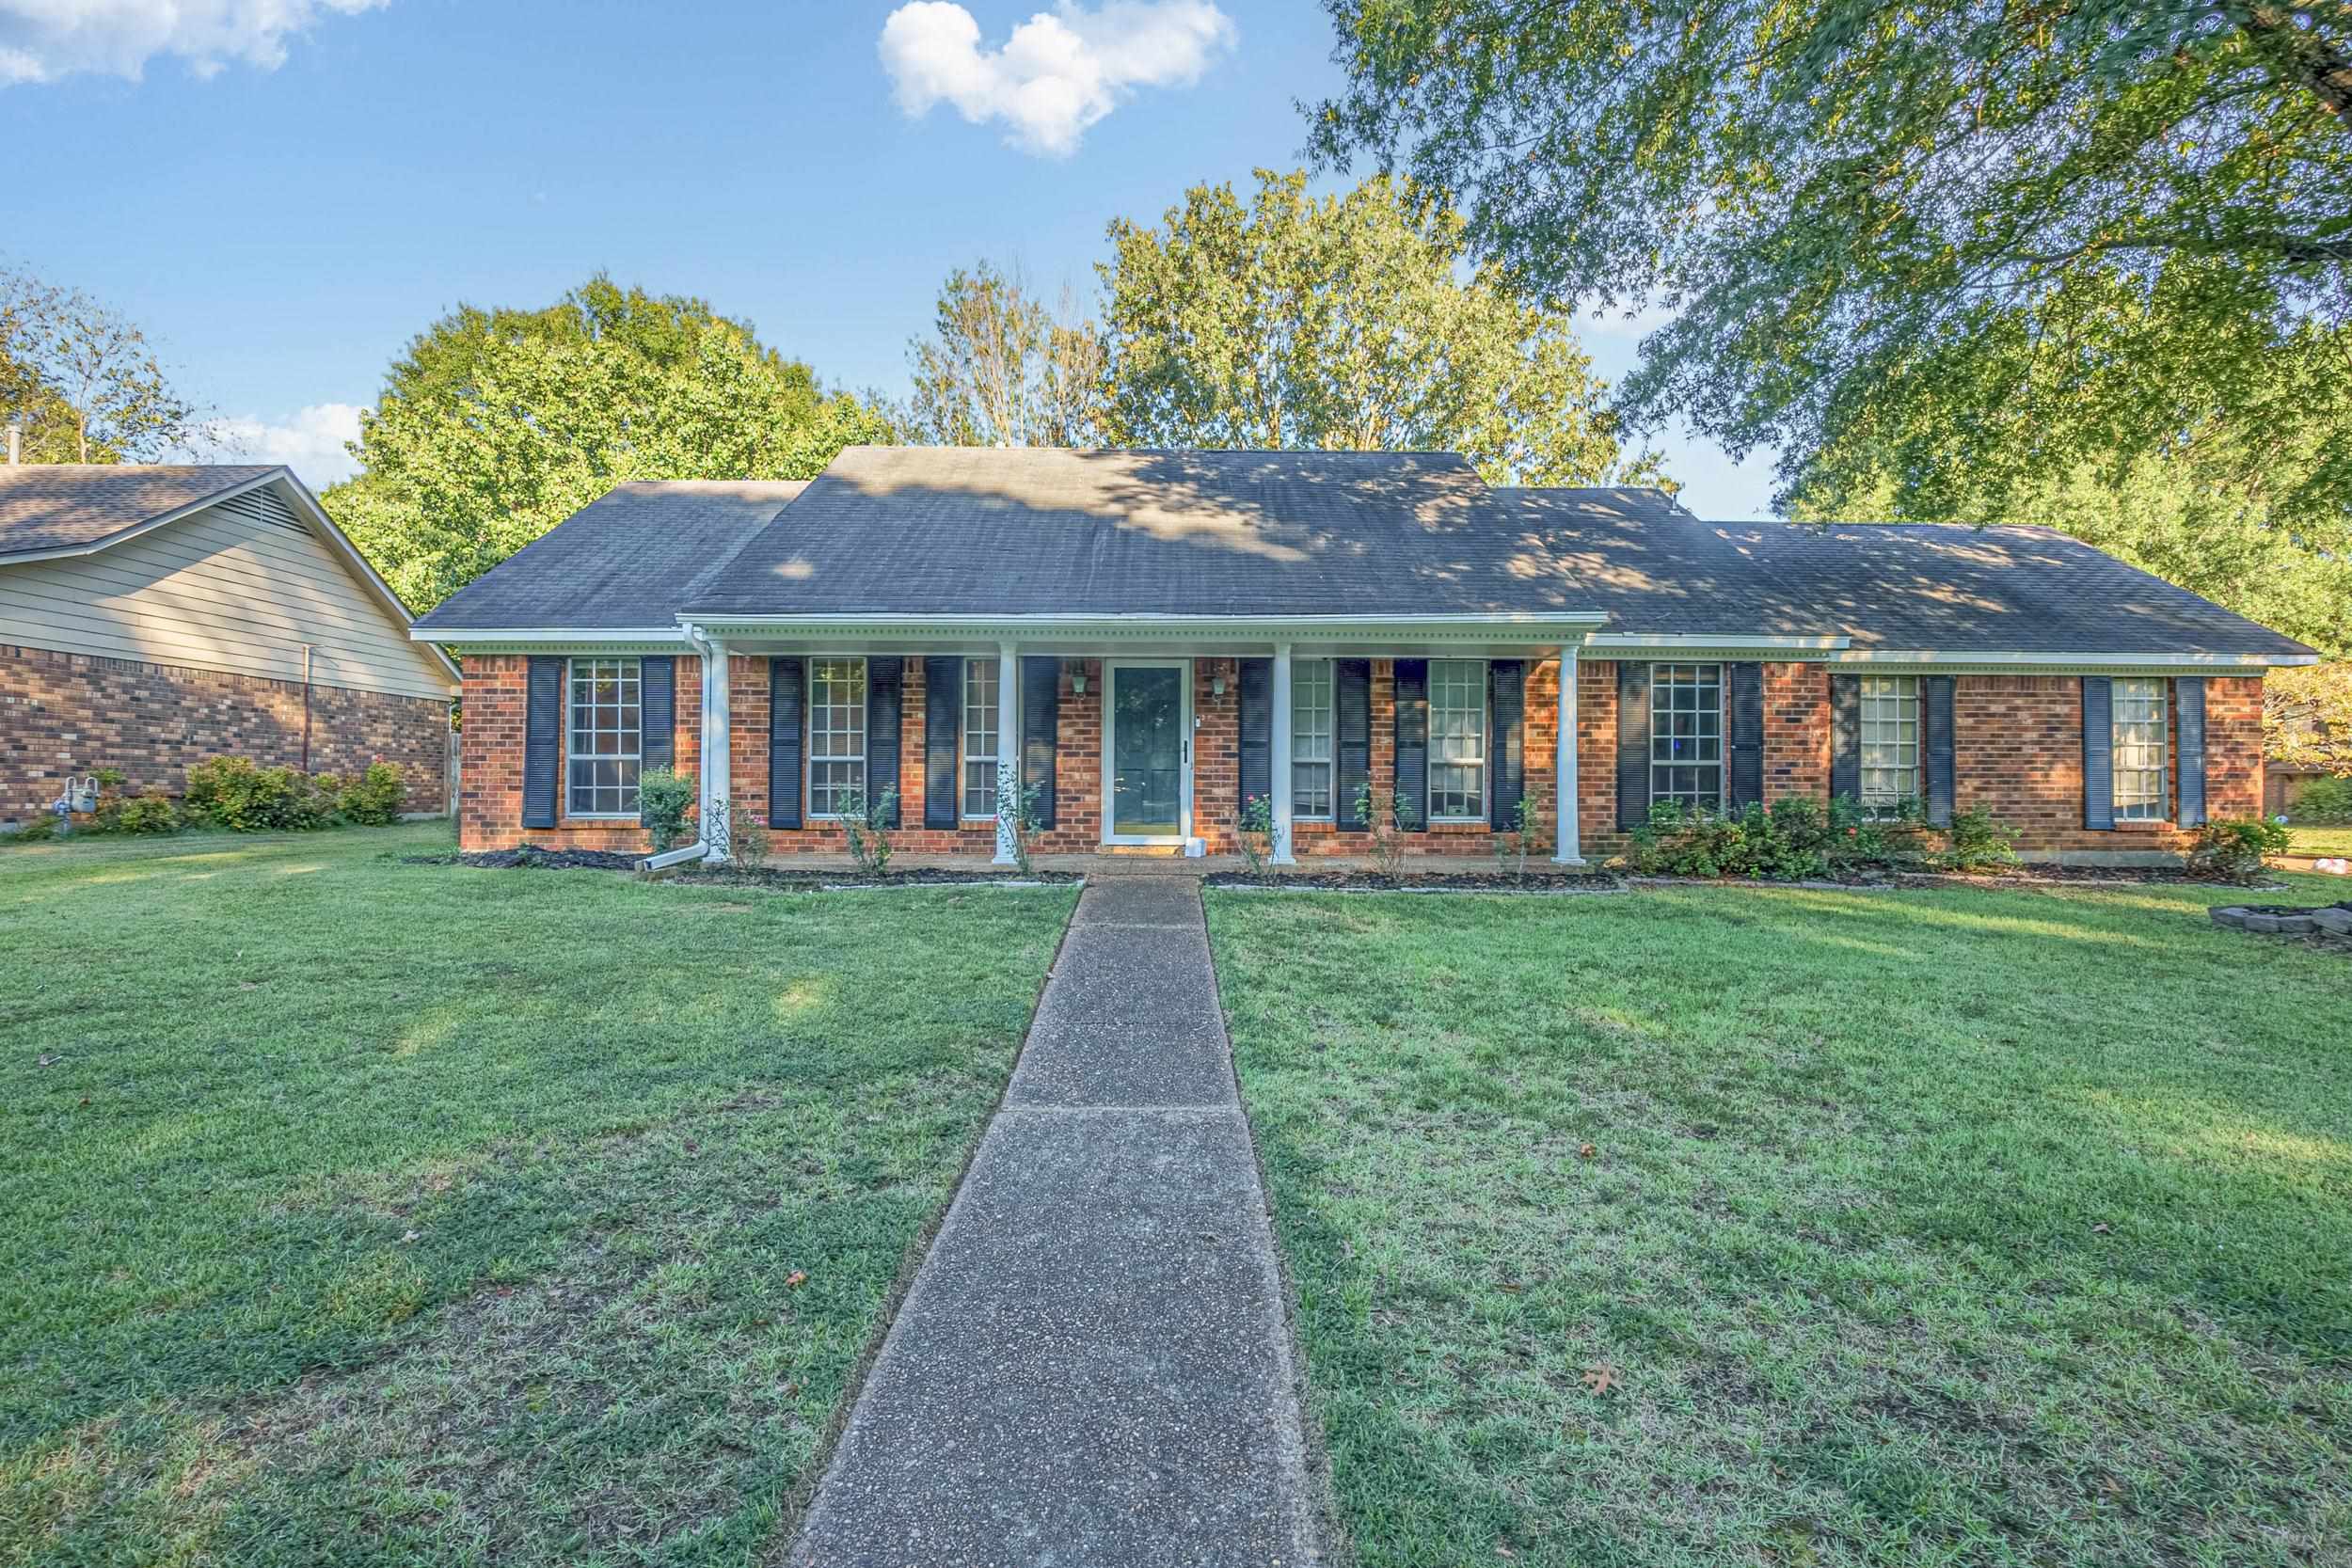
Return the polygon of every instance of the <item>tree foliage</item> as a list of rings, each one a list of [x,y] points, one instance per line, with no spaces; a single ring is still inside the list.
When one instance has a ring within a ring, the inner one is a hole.
[[[464,305],[421,334],[391,367],[378,406],[362,417],[359,478],[326,492],[323,502],[412,608],[422,610],[441,600],[621,482],[647,479],[813,477],[847,444],[888,438],[888,422],[852,396],[824,394],[809,368],[762,345],[749,324],[720,316],[701,299],[653,295],[597,277],[545,310],[485,309]]]
[[[104,464],[157,460],[177,451],[211,443],[199,408],[180,393],[137,325],[78,290],[50,284],[19,268],[0,269],[0,416],[23,420],[24,459],[29,462]]]
[[[1034,296],[1017,269],[1008,273],[983,260],[971,269],[951,272],[938,299],[932,334],[908,344],[914,395],[897,418],[902,433],[915,440],[937,445],[1089,447],[1103,444],[1103,339],[1094,322],[1080,319],[1069,293],[1052,311]]]
[[[2265,687],[2265,753],[2274,761],[2319,768],[2339,776],[2352,777],[2352,660],[2271,672]]]
[[[1446,205],[1411,184],[1379,177],[1327,199],[1309,195],[1306,175],[1258,171],[1258,188],[1246,205],[1229,184],[1195,185],[1154,229],[1121,220],[1110,225],[1113,258],[1104,265],[1105,427],[1116,445],[1462,451],[1495,483],[1657,483],[1655,458],[1625,459],[1616,428],[1565,309],[1523,301],[1488,267],[1466,267],[1464,221]]]
[[[1887,478],[1915,515],[1951,512],[1963,492],[1999,507],[2003,491],[2091,460],[2114,474],[2188,441],[2234,453],[2233,485],[2260,492],[2267,518],[2320,547],[2342,535],[2352,445],[2341,400],[2298,404],[2296,389],[2343,381],[2352,297],[2352,10],[2340,0],[1329,0],[1349,87],[1319,110],[1313,144],[1333,164],[1366,153],[1464,199],[1473,244],[1522,287],[1620,307],[1655,300],[1675,310],[1622,391],[1637,422],[1679,412],[1736,451],[1772,442],[1797,485]],[[2281,414],[2288,457],[2264,450]]]

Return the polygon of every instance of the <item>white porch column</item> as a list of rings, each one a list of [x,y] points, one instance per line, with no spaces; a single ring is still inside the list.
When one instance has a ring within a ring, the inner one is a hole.
[[[1291,785],[1292,766],[1293,657],[1291,643],[1283,642],[1276,645],[1272,669],[1272,693],[1270,785],[1272,790],[1273,863],[1293,864],[1294,794]]]
[[[1559,686],[1557,707],[1555,863],[1571,866],[1582,866],[1580,838],[1577,728],[1578,702],[1578,644],[1564,644],[1559,650]]]
[[[715,861],[732,853],[731,777],[731,692],[729,653],[725,643],[715,639],[708,641],[703,664],[700,806],[707,842],[710,841],[710,825],[723,822],[728,826],[725,838],[713,843],[705,859]]]
[[[1018,718],[1019,670],[1014,642],[1000,641],[998,658],[997,727],[998,752],[996,865],[1016,863],[1016,818],[1021,807],[1021,783]]]

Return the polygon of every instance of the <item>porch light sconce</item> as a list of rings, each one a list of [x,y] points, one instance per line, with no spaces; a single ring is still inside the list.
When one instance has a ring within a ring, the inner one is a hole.
[[[1211,689],[1214,697],[1222,698],[1226,690],[1226,679],[1221,673],[1212,676]]]
[[[1088,677],[1083,672],[1077,672],[1073,674],[1073,694],[1082,696],[1087,692]]]

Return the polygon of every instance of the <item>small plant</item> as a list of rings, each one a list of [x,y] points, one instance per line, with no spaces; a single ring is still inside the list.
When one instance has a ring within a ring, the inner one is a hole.
[[[1972,806],[1955,813],[1949,828],[1945,831],[1945,846],[1931,860],[1939,869],[1966,872],[1989,872],[2013,866],[2020,862],[2013,844],[2013,831],[1982,806]]]
[[[861,874],[872,878],[886,877],[894,847],[890,836],[892,821],[898,809],[898,791],[893,785],[869,800],[863,791],[852,790],[840,801],[840,818],[850,851]]]
[[[2286,828],[2262,817],[2215,818],[2203,824],[2185,857],[2187,869],[2193,874],[2236,882],[2251,881],[2265,867],[2267,856],[2287,850],[2291,839]]]
[[[771,830],[755,813],[734,820],[724,858],[743,865],[757,866],[765,863],[771,855],[772,844]]]
[[[690,810],[696,802],[697,787],[695,777],[666,768],[643,769],[639,781],[640,815],[648,832],[654,853],[662,854],[687,841],[687,822]]]
[[[49,841],[56,835],[58,824],[55,815],[47,813],[39,813],[24,820],[17,829],[6,835],[8,841],[13,843],[33,843]]]
[[[289,767],[264,768],[245,757],[215,757],[190,768],[184,801],[189,816],[205,823],[237,832],[308,830],[326,826],[333,817],[333,800],[311,777]]]
[[[335,793],[337,814],[346,821],[359,825],[383,826],[398,821],[406,795],[406,781],[398,767],[381,759],[372,762],[363,771],[341,782]]]
[[[183,825],[181,814],[171,800],[159,789],[151,789],[140,795],[121,800],[114,813],[111,831],[132,835],[167,835],[178,832]]]
[[[1237,839],[1249,874],[1253,879],[1263,880],[1269,874],[1274,834],[1272,801],[1268,796],[1251,796],[1244,803],[1237,825]]]
[[[1505,827],[1493,835],[1491,845],[1499,873],[1511,876],[1515,881],[1524,882],[1531,849],[1539,847],[1540,821],[1533,797],[1522,793],[1513,807]]]
[[[1041,829],[1038,809],[1043,794],[1041,782],[1016,786],[1012,769],[1000,768],[997,792],[1000,832],[1009,838],[1018,872],[1025,879],[1032,871],[1032,839]]]
[[[1354,804],[1356,816],[1364,823],[1372,838],[1371,851],[1379,875],[1392,880],[1398,878],[1403,866],[1405,822],[1410,812],[1410,799],[1391,789],[1376,788],[1368,781],[1359,786]]]

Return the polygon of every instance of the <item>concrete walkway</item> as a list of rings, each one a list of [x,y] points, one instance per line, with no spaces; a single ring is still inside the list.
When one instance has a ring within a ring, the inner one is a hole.
[[[812,1504],[793,1563],[904,1568],[1271,1565],[1317,1561],[1303,1431],[1265,1203],[1235,1088],[1195,879],[1120,876],[1087,887],[1000,1109],[912,1286]]]

